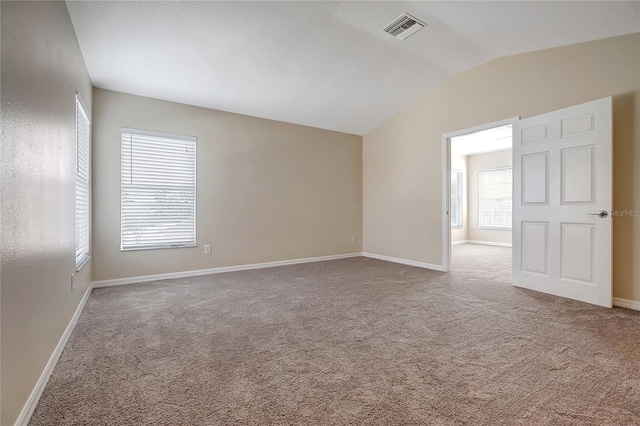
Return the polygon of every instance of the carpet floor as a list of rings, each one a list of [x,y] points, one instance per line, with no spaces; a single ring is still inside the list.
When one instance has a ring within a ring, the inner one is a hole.
[[[472,424],[503,425],[640,425],[640,312],[622,309],[605,309],[510,286],[510,248],[467,245],[453,247],[454,271],[447,274],[365,258],[357,258],[171,280],[94,290],[31,419],[31,425],[243,425],[296,424],[449,425]]]

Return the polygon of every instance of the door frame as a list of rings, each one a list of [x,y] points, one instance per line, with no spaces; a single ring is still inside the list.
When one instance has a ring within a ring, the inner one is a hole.
[[[513,125],[520,120],[520,116],[516,116],[511,118],[447,133],[442,135],[442,270],[448,273],[451,269],[451,231],[449,211],[450,210],[451,168],[451,139],[455,137],[477,132],[497,127],[509,125]]]

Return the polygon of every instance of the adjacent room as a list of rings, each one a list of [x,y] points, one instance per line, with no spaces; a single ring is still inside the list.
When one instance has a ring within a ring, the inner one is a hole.
[[[503,125],[448,138],[450,154],[448,164],[451,173],[450,182],[450,241],[453,246],[473,244],[480,247],[452,247],[452,269],[461,263],[469,262],[471,254],[480,251],[499,253],[504,257],[511,258],[512,232],[512,195],[513,191],[512,166],[512,125]],[[487,249],[487,246],[497,246],[503,249]]]
[[[640,425],[640,261],[640,31],[640,1],[403,2],[247,1],[1,1],[0,6],[0,179],[0,425],[278,425],[421,424]]]

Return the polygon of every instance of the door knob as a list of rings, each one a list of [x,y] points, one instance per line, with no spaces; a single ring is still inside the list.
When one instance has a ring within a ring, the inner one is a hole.
[[[605,218],[608,217],[608,211],[604,210],[599,211],[601,212],[594,213],[590,213],[587,215],[595,215],[601,218]]]

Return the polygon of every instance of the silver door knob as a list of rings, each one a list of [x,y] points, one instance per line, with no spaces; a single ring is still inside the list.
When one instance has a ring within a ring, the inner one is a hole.
[[[599,211],[601,212],[594,213],[590,213],[587,215],[595,215],[601,218],[605,218],[608,217],[608,211],[604,210]]]

